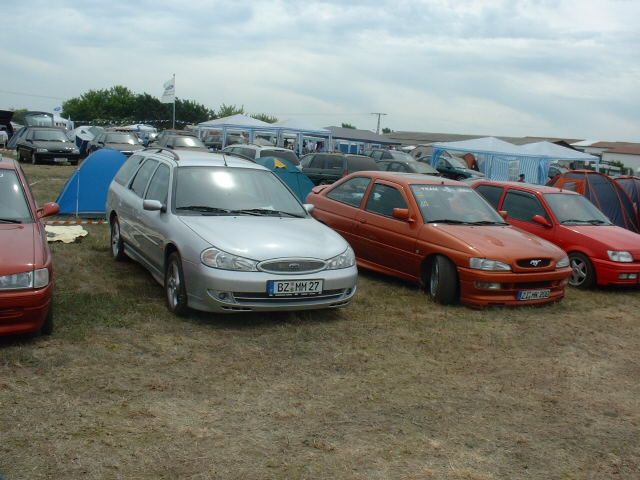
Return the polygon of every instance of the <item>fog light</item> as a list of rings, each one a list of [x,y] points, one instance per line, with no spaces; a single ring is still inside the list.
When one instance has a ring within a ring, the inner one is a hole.
[[[638,278],[638,274],[636,273],[623,273],[619,274],[619,279],[624,280],[634,280]]]
[[[502,288],[502,286],[500,283],[490,282],[475,282],[475,287],[479,289],[494,290],[498,290]]]
[[[566,286],[569,282],[569,278],[564,278],[566,279],[561,280],[560,285],[562,286]]]
[[[228,303],[235,303],[235,300],[232,292],[220,291],[209,290],[209,294],[215,299],[221,302]]]

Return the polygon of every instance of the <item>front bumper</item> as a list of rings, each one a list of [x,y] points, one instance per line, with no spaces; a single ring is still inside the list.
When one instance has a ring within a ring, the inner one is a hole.
[[[308,274],[292,274],[276,275],[263,272],[242,272],[214,269],[204,265],[183,261],[183,266],[189,306],[197,310],[222,313],[257,311],[293,311],[344,307],[349,304],[357,289],[357,270],[355,266],[343,269],[322,271]],[[323,294],[311,296],[271,297],[267,296],[267,280],[316,280],[323,279]],[[227,294],[224,299],[219,298],[221,292]]]
[[[20,334],[37,332],[42,328],[51,307],[53,287],[52,283],[42,289],[32,290],[0,291],[0,335]]]
[[[458,267],[458,272],[460,280],[460,302],[473,307],[538,305],[556,302],[563,298],[571,271],[569,267],[553,271],[529,273],[494,272]],[[550,290],[550,296],[544,299],[528,300],[517,300],[518,291],[535,290],[546,290]],[[477,282],[494,283],[499,283],[501,288],[493,290],[476,287]]]
[[[640,285],[640,263],[638,262],[625,263],[591,258],[596,274],[597,284],[602,286],[611,285],[624,285],[633,286]],[[635,273],[637,278],[633,279],[620,279],[621,274],[627,275]]]
[[[62,152],[47,152],[45,153],[34,153],[35,157],[38,162],[57,163],[62,163],[60,162],[56,162],[56,159],[64,159],[71,163],[77,163],[80,158],[80,153]]]

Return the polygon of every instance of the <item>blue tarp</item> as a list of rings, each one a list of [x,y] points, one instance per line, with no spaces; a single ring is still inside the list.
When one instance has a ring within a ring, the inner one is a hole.
[[[314,185],[309,178],[292,163],[287,160],[274,157],[260,157],[255,160],[257,163],[270,169],[281,178],[300,200],[304,203],[307,197]]]
[[[81,165],[69,179],[65,185],[56,202],[60,205],[60,214],[69,214],[89,216],[104,216],[105,208],[109,186],[118,171],[128,158],[118,151],[110,149],[100,149],[86,158]]]

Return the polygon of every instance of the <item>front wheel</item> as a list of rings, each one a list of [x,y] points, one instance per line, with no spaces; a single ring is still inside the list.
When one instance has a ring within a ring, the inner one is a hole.
[[[119,224],[118,218],[114,216],[111,222],[111,233],[110,238],[112,257],[117,261],[123,261],[126,256],[124,252],[124,244],[121,236],[121,232]]]
[[[594,268],[589,259],[584,255],[580,253],[572,253],[569,255],[570,265],[573,270],[569,279],[569,284],[574,287],[586,289],[593,287],[596,281]]]
[[[174,251],[168,258],[165,274],[165,280],[164,284],[166,300],[168,309],[173,313],[179,316],[185,316],[188,310],[186,289],[180,255]]]
[[[31,152],[31,162],[34,166],[35,165],[37,164],[37,160],[35,152]]]
[[[428,290],[430,298],[435,302],[444,305],[448,305],[456,303],[459,288],[457,271],[455,266],[450,260],[443,256],[437,255],[431,263],[431,266],[428,284]]]

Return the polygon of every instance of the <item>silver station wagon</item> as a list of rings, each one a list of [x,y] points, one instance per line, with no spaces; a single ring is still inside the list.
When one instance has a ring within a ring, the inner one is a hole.
[[[229,155],[151,148],[134,154],[123,165],[110,185],[106,209],[111,231],[111,252],[116,261],[128,256],[145,266],[164,288],[168,308],[180,316],[190,308],[213,312],[274,311],[346,307],[356,292],[357,272],[353,250],[342,237],[309,215],[312,206],[301,204],[296,197],[273,172],[248,160]]]

